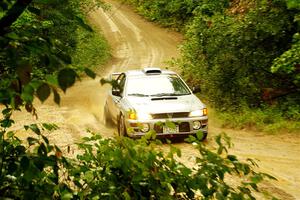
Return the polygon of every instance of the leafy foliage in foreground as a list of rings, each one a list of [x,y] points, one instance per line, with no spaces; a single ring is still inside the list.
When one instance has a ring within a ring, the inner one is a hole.
[[[28,112],[35,113],[32,103],[35,95],[43,102],[53,93],[54,100],[58,105],[60,102],[59,89],[65,92],[67,88],[73,85],[81,72],[83,72],[92,77],[96,76],[87,68],[103,62],[108,56],[108,50],[103,38],[99,39],[93,31],[90,26],[85,23],[85,16],[87,12],[100,5],[95,1],[83,1],[78,0],[60,1],[25,0],[27,1],[15,0],[17,1],[5,1],[1,3],[0,16],[0,81],[0,104],[9,105],[16,110],[24,105]],[[79,55],[85,56],[85,59],[80,58]],[[82,37],[88,37],[83,42]]]
[[[56,129],[56,125],[46,124],[37,125],[33,124],[24,127],[31,131],[37,136],[27,137],[27,144],[22,143],[13,133],[6,130],[12,122],[8,123],[11,113],[11,109],[4,109],[3,113],[4,117],[1,121],[0,160],[0,188],[1,196],[5,198],[36,199],[50,199],[54,198],[65,199],[192,199],[196,197],[202,199],[254,199],[253,191],[259,191],[258,184],[265,178],[274,178],[266,174],[254,172],[255,163],[250,159],[246,162],[239,161],[236,156],[228,154],[228,148],[231,144],[226,135],[220,135],[216,137],[217,149],[211,150],[200,141],[203,135],[199,134],[199,139],[190,136],[189,141],[195,146],[196,160],[192,170],[176,159],[181,156],[181,151],[170,144],[168,152],[162,150],[158,145],[162,145],[160,141],[151,142],[145,138],[134,140],[128,138],[104,139],[99,135],[95,134],[91,137],[83,138],[83,142],[79,143],[79,153],[76,159],[66,158],[58,147],[50,144],[48,140],[42,133],[46,131],[52,131]],[[237,182],[232,185],[232,178]]]

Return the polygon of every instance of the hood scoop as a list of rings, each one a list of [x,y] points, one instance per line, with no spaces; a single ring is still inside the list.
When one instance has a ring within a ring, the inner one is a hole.
[[[152,101],[167,100],[175,100],[179,99],[176,97],[157,97],[155,98],[151,98]]]

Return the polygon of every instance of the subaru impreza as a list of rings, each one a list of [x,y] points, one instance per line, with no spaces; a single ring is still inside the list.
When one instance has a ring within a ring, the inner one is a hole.
[[[139,138],[150,131],[155,131],[157,137],[186,137],[190,135],[194,135],[198,132],[202,133],[204,140],[207,136],[208,124],[207,108],[203,102],[198,98],[178,74],[169,70],[162,70],[159,68],[143,68],[145,69],[131,70],[120,73],[113,73],[110,79],[115,83],[109,91],[105,104],[104,111],[104,119],[106,123],[112,123],[117,125],[119,135],[127,136],[135,138]]]

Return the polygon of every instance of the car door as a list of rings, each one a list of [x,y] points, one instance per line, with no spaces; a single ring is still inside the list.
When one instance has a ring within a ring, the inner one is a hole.
[[[114,95],[112,91],[111,96],[111,105],[109,105],[109,107],[112,119],[116,122],[117,122],[119,113],[122,108],[121,107],[121,101],[123,97],[124,88],[126,80],[126,75],[123,73],[116,79],[117,83],[117,84],[112,87],[112,90],[117,89],[115,90],[119,89],[120,91],[120,95]]]

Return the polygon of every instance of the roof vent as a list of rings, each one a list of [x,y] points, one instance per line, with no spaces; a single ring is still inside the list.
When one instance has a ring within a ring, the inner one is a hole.
[[[145,74],[150,75],[161,74],[161,69],[159,68],[144,68],[143,71]]]

